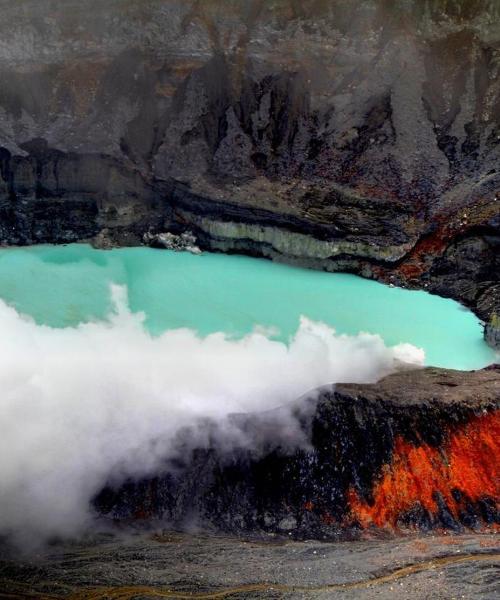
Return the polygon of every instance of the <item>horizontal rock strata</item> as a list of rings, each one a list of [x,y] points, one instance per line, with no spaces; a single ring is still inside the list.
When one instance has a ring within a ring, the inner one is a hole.
[[[487,341],[498,345],[499,294],[500,158],[500,8],[496,0],[451,3],[444,0],[307,2],[254,0],[229,2],[218,0],[79,1],[27,0],[21,3],[1,0],[0,41],[0,244],[57,243],[92,239],[99,246],[140,244],[146,234],[194,232],[202,249],[246,253],[321,269],[347,271],[393,283],[423,288],[461,300],[487,322]]]

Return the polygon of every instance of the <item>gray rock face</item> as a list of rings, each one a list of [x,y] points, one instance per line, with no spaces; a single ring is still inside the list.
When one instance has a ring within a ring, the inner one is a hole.
[[[0,35],[0,242],[14,244],[94,239],[100,245],[141,243],[144,233],[192,231],[204,249],[244,252],[330,270],[346,270],[387,281],[426,288],[458,299],[477,310],[483,296],[499,280],[500,106],[500,5],[494,0],[450,3],[446,0],[362,1],[216,0],[79,1],[29,0],[19,3],[2,0]]]

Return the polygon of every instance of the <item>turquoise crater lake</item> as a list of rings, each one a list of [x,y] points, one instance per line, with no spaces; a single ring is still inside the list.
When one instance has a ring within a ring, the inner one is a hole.
[[[107,250],[97,250],[87,245],[76,244],[65,246],[39,246],[0,249],[0,298],[22,313],[32,316],[37,323],[59,328],[75,326],[83,322],[106,319],[111,310],[110,283],[127,286],[129,306],[132,312],[142,311],[146,314],[145,326],[154,336],[168,329],[186,327],[196,330],[201,336],[220,331],[239,338],[259,326],[271,329],[273,338],[286,341],[296,332],[301,315],[327,324],[340,333],[355,335],[362,331],[380,335],[388,347],[405,341],[424,349],[427,365],[461,369],[480,368],[495,361],[496,353],[483,342],[481,323],[476,316],[454,301],[422,292],[391,287],[348,274],[334,274],[297,268],[250,257],[206,253],[200,256],[142,247]]]

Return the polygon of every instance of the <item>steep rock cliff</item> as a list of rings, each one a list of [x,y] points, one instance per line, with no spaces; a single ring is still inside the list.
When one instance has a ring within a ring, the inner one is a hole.
[[[20,4],[4,0],[0,2],[0,241],[8,245],[93,239],[96,244],[138,244],[146,232],[193,230],[202,248],[249,253],[328,270],[345,270],[396,283],[425,288],[461,300],[489,321],[488,340],[498,343],[500,186],[500,7],[495,0],[452,1],[448,0],[304,0],[162,0],[128,1],[26,0]]]

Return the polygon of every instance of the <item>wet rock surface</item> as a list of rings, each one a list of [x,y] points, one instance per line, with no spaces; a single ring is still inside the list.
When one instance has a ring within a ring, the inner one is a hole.
[[[303,399],[292,412],[295,418],[286,420],[277,412],[234,416],[247,443],[229,445],[223,443],[215,428],[207,446],[190,448],[187,443],[179,454],[182,458],[165,467],[165,472],[153,478],[113,484],[104,489],[95,500],[96,510],[106,518],[127,524],[159,519],[173,526],[193,526],[236,534],[283,534],[298,538],[333,539],[358,537],[365,531],[399,533],[407,531],[444,529],[453,531],[494,529],[500,521],[498,509],[499,490],[500,388],[499,367],[494,367],[475,372],[462,372],[433,369],[407,371],[392,375],[375,384],[339,384],[335,389],[323,388],[313,400]]]
[[[430,597],[440,599],[462,598],[469,600],[494,598],[496,594],[496,574],[500,558],[498,537],[491,535],[447,535],[411,537],[395,540],[374,539],[348,543],[296,542],[278,538],[263,540],[226,538],[196,534],[158,532],[123,535],[101,535],[72,544],[56,544],[35,556],[13,559],[4,552],[0,552],[0,598],[19,599],[24,598],[81,600],[116,598],[123,600],[158,598],[199,599],[328,599],[334,598],[363,599],[380,598],[422,600]]]
[[[55,243],[92,239],[101,246],[141,243],[144,234],[193,232],[202,249],[247,253],[323,269],[348,271],[394,283],[419,287],[461,300],[489,323],[488,341],[498,343],[497,325],[488,300],[498,282],[500,173],[499,4],[494,0],[450,3],[445,0],[300,2],[256,0],[242,2],[157,0],[66,1],[30,0],[20,3],[1,0],[0,59],[0,242],[7,244]]]

